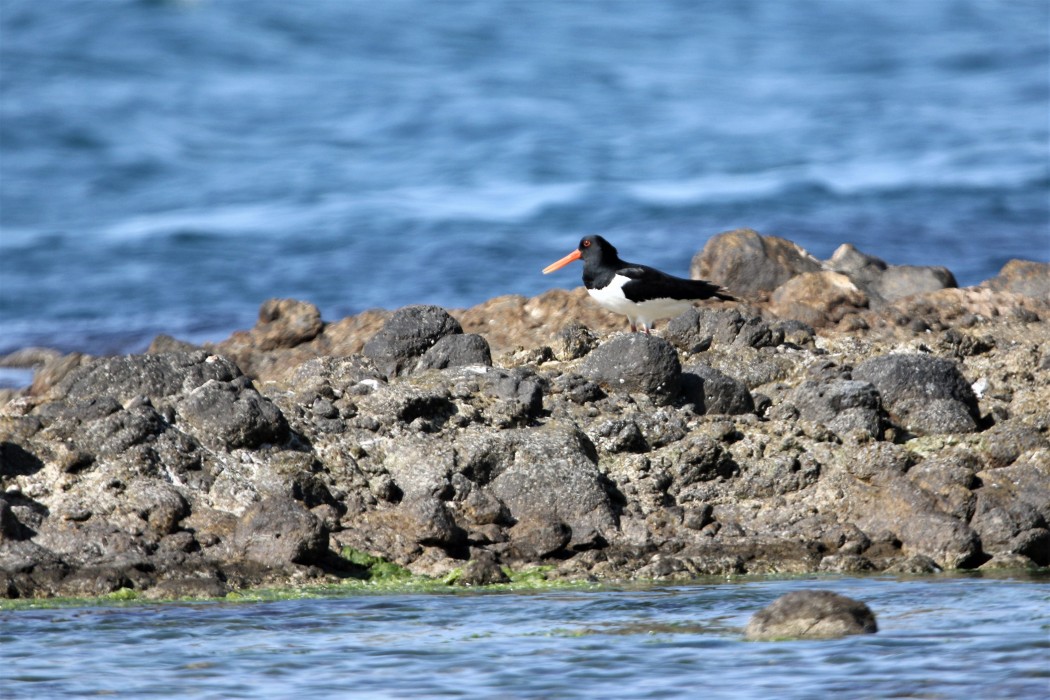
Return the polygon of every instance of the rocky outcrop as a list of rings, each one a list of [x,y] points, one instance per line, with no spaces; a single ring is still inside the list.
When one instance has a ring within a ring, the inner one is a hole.
[[[555,578],[684,579],[706,574],[881,571],[922,572],[955,568],[1050,566],[1050,302],[1001,287],[944,288],[892,299],[885,266],[853,250],[837,254],[839,270],[820,269],[792,243],[764,241],[751,231],[727,259],[743,270],[749,258],[738,250],[759,250],[765,301],[688,312],[670,321],[662,335],[616,333],[623,324],[576,292],[555,291],[533,299],[502,297],[465,312],[418,306],[324,323],[311,304],[286,300],[266,302],[256,327],[206,349],[158,338],[148,354],[105,358],[31,353],[42,366],[29,390],[7,394],[0,407],[0,592],[8,596],[96,595],[127,587],[163,596],[213,596],[260,583],[336,580],[354,566],[340,552],[383,558],[419,574],[451,577],[468,586],[503,581],[504,569],[546,564]],[[811,323],[773,315],[784,287],[813,277],[841,276],[868,304],[813,287]]]

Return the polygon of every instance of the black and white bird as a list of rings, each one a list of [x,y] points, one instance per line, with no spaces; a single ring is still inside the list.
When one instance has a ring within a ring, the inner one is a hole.
[[[726,301],[736,301],[734,297],[718,285],[707,281],[686,279],[670,275],[654,268],[621,260],[615,247],[601,236],[591,235],[583,238],[576,250],[543,269],[544,274],[555,271],[576,260],[583,260],[583,282],[590,296],[602,307],[628,317],[632,331],[637,331],[639,327],[648,334],[657,320],[672,318],[686,311],[694,301],[714,298]]]

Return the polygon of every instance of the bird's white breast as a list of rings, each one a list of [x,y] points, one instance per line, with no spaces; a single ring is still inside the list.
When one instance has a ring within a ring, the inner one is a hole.
[[[636,304],[627,299],[623,291],[623,286],[631,279],[621,275],[615,275],[610,283],[605,287],[598,289],[587,289],[589,295],[603,307],[616,313],[630,315]]]
[[[627,316],[633,323],[637,322],[648,326],[657,320],[678,316],[692,306],[692,302],[688,300],[678,300],[667,298],[660,298],[638,302],[627,299],[623,291],[623,286],[631,280],[627,277],[620,275],[615,275],[609,285],[600,289],[588,289],[589,295],[603,307],[613,312]]]

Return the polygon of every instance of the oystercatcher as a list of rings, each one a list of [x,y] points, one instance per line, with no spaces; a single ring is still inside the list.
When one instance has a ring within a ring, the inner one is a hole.
[[[544,274],[555,271],[576,260],[583,260],[583,281],[590,296],[606,309],[627,316],[632,331],[637,331],[639,325],[647,335],[657,320],[675,317],[689,308],[693,301],[715,298],[727,301],[736,301],[734,297],[717,285],[706,281],[686,279],[670,275],[648,266],[625,262],[619,258],[616,248],[601,236],[591,235],[583,238],[576,250],[543,269]]]

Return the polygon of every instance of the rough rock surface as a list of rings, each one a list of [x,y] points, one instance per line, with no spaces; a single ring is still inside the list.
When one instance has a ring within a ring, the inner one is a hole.
[[[877,633],[876,619],[868,606],[863,603],[827,590],[807,590],[787,593],[753,616],[745,629],[745,635],[749,640],[764,641],[783,639],[824,639],[856,634]]]
[[[876,388],[892,420],[908,431],[918,434],[955,433],[970,432],[976,429],[981,416],[976,396],[954,360],[919,354],[890,354],[865,360],[852,371],[856,379],[869,382]]]
[[[747,232],[725,237],[704,274],[719,281],[718,269],[764,280],[750,303],[695,308],[670,321],[662,335],[623,334],[623,320],[596,307],[582,291],[552,291],[535,298],[501,297],[463,312],[416,306],[324,323],[311,303],[268,300],[255,327],[205,349],[159,337],[145,355],[96,358],[35,350],[18,356],[38,368],[31,388],[0,393],[0,594],[11,596],[97,595],[128,587],[155,597],[216,595],[262,583],[338,580],[347,564],[338,554],[348,547],[431,576],[458,571],[465,586],[501,581],[504,567],[550,566],[549,577],[683,580],[705,574],[903,571],[1050,565],[1050,302],[1041,295],[1039,268],[1011,263],[997,279],[977,287],[922,290],[952,281],[930,270],[902,271],[851,249],[838,253],[833,270],[795,246]],[[815,286],[805,313],[778,317],[786,286],[833,275],[844,278],[868,303]]]

